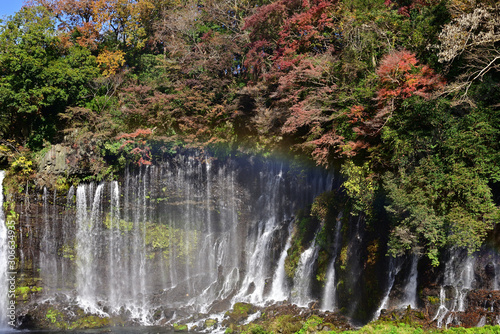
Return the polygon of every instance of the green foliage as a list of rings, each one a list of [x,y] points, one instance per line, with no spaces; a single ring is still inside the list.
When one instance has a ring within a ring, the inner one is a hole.
[[[246,330],[241,333],[244,334],[271,334],[271,332],[266,331],[261,325],[255,324],[251,324]]]
[[[343,247],[342,248],[339,256],[340,268],[343,270],[345,270],[347,265],[348,257],[348,246],[346,245]]]
[[[324,284],[325,283],[326,275],[327,268],[330,261],[330,259],[328,253],[324,250],[320,250],[318,256],[318,266],[316,274],[316,281],[317,281]]]
[[[32,167],[33,163],[33,162],[23,155],[15,158],[11,165],[11,167],[14,171],[19,172],[26,176],[27,175],[31,174],[33,171]]]
[[[177,261],[184,263],[190,263],[194,260],[199,238],[199,231],[193,230],[185,230],[165,225],[148,223],[146,229],[146,242],[149,257],[153,257],[157,254],[163,256],[166,261],[170,256],[174,256],[171,253],[172,250],[177,257]]]
[[[66,47],[62,45],[57,35],[54,21],[52,15],[42,7],[24,7],[15,16],[2,23],[0,27],[0,107],[4,115],[0,119],[0,132],[3,137],[17,139],[23,141],[27,139],[30,147],[35,148],[40,148],[44,140],[50,140],[55,134],[56,114],[63,110],[65,105],[78,102],[86,97],[88,93],[87,82],[97,74],[94,64],[94,58],[89,51],[77,46]]]
[[[59,194],[60,193],[65,193],[69,190],[70,186],[70,185],[66,177],[58,177],[56,183],[55,187]]]
[[[427,255],[436,267],[439,263],[439,249],[447,245],[467,248],[472,253],[480,246],[488,231],[492,229],[494,223],[498,218],[498,208],[493,204],[491,190],[485,180],[471,170],[460,164],[455,164],[448,170],[436,156],[421,161],[421,165],[415,168],[412,173],[408,174],[401,170],[397,179],[390,175],[385,178],[391,204],[388,208],[398,219],[399,223],[392,232],[390,245],[392,254],[397,254],[404,250],[417,249],[419,244],[423,244]]]
[[[314,316],[309,317],[302,327],[296,334],[305,334],[315,332],[317,331],[317,326],[323,323],[323,319],[317,316],[313,315]]]
[[[428,302],[432,305],[438,305],[440,302],[440,298],[436,296],[427,296],[427,298]]]
[[[319,0],[310,1],[252,0],[233,2],[204,2],[199,7],[187,2],[147,0],[142,7],[130,2],[127,13],[112,10],[84,27],[82,17],[68,5],[65,12],[52,13],[43,7],[27,6],[0,24],[0,137],[13,140],[0,143],[0,156],[9,159],[10,168],[6,186],[10,192],[24,192],[36,173],[37,152],[61,141],[82,157],[77,174],[58,179],[55,187],[64,192],[72,181],[112,179],[130,162],[150,164],[176,152],[177,146],[200,147],[225,153],[235,148],[267,155],[273,150],[295,151],[325,166],[340,166],[352,214],[364,213],[376,225],[375,216],[391,217],[390,253],[396,255],[411,251],[425,254],[437,265],[441,249],[450,245],[466,247],[471,252],[478,248],[500,215],[495,184],[500,181],[500,126],[498,64],[493,62],[494,38],[478,49],[469,43],[461,46],[464,55],[454,54],[454,62],[438,62],[436,50],[457,45],[445,39],[456,25],[448,24],[453,14],[455,24],[466,17],[459,13],[451,13],[447,1]],[[316,240],[321,247],[327,246],[340,202],[334,195],[322,194],[315,201],[310,212],[298,216],[293,241],[286,260],[286,275],[293,277],[300,256],[321,221],[324,225]],[[147,231],[149,256],[169,256],[168,249],[176,246],[187,262],[191,255],[182,253],[197,236],[196,231],[185,232],[150,224]],[[102,12],[104,2],[88,2],[86,9],[93,13]],[[55,26],[55,14],[72,29],[71,35]],[[131,229],[130,222],[118,221],[115,226],[124,234]],[[117,24],[116,31],[95,30],[98,24]],[[339,259],[343,268],[347,268],[347,248],[343,247]],[[107,77],[99,76],[97,61],[107,66]],[[108,61],[116,58],[116,64],[127,61],[121,70]],[[484,33],[487,22],[480,22],[478,33]],[[479,3],[466,9],[472,13]]]
[[[42,291],[43,289],[42,287],[32,286],[33,287],[25,286],[19,286],[21,287],[16,287],[15,291],[16,297],[18,300],[20,299],[24,301],[27,301],[30,293],[37,293]]]
[[[437,1],[432,5],[423,7],[411,11],[410,17],[403,21],[401,25],[401,31],[398,38],[402,46],[416,53],[418,58],[423,60],[434,68],[437,66],[437,55],[433,52],[428,52],[428,46],[437,43],[437,39],[442,26],[448,22],[451,16],[446,6],[446,1]]]
[[[300,246],[300,244],[296,242],[289,249],[287,252],[287,256],[285,260],[285,271],[288,278],[292,278],[295,276],[295,272],[297,268],[300,258],[300,256],[304,250],[304,248]]]
[[[499,144],[500,127],[494,111],[477,108],[469,111],[464,115],[451,113],[449,103],[441,100],[431,104],[417,99],[412,99],[401,111],[401,115],[395,115],[387,124],[383,131],[383,137],[386,144],[384,149],[389,149],[392,162],[398,166],[396,173],[387,173],[384,177],[384,187],[390,200],[387,209],[394,219],[394,225],[390,241],[391,253],[395,255],[411,250],[416,251],[422,250],[432,261],[433,265],[438,265],[439,250],[446,246],[466,247],[472,253],[481,245],[486,235],[493,227],[499,216],[499,208],[494,203],[490,182],[498,182]]]
[[[112,220],[111,215],[107,214],[103,223],[106,228],[109,229],[116,229],[120,231],[126,232],[130,232],[133,228],[134,223],[130,221],[126,221],[122,219],[116,219]]]
[[[347,194],[353,201],[353,210],[350,210],[351,214],[357,215],[361,212],[369,213],[375,196],[375,192],[377,188],[377,183],[374,179],[375,173],[369,168],[369,162],[365,162],[362,166],[355,165],[354,162],[349,160],[342,165],[341,172],[345,179],[343,186]]]
[[[302,329],[304,320],[299,316],[295,315],[286,314],[277,317],[271,320],[270,323],[265,327],[272,333],[277,333],[279,332],[283,334],[292,334],[297,332]]]
[[[487,334],[491,334],[500,333],[500,326],[492,326],[488,325],[483,327],[467,328],[433,329],[425,330],[420,327],[406,324],[403,323],[397,324],[381,322],[375,322],[355,331],[344,331],[345,334],[394,334],[418,334],[433,333],[446,334],[461,333],[466,334],[470,333]]]
[[[58,321],[61,321],[61,319],[63,316],[63,314],[55,309],[49,308],[49,309],[46,314],[46,319],[52,323],[54,324]]]
[[[90,315],[92,316],[88,316],[80,318],[73,322],[69,323],[69,325],[67,325],[67,329],[71,330],[80,329],[98,328],[105,327],[106,327],[112,324],[109,318]]]
[[[74,321],[70,321],[66,315],[58,310],[53,308],[49,308],[46,313],[45,319],[49,322],[49,328],[53,329],[72,330],[77,329],[98,328],[102,327],[109,326],[111,323],[109,318],[96,316],[92,315],[88,316],[82,316]]]
[[[245,319],[251,314],[256,312],[256,311],[255,307],[251,304],[247,303],[239,302],[233,305],[233,309],[226,312],[225,316],[230,318],[230,320],[234,323],[238,323]]]

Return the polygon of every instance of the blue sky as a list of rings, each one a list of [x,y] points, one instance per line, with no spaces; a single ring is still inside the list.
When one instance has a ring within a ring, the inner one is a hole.
[[[24,2],[24,0],[0,0],[0,19],[4,17],[5,16],[13,15],[15,12],[19,11],[22,6]]]

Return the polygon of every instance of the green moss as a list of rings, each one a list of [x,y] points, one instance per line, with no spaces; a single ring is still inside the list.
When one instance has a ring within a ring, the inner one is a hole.
[[[16,224],[19,220],[19,215],[15,210],[15,202],[6,202],[8,201],[4,202],[4,210],[6,214],[6,222],[10,221],[14,221]]]
[[[42,291],[43,288],[41,287],[34,286],[30,288],[29,286],[19,286],[15,288],[16,299],[26,301],[28,298],[30,293],[37,293],[41,291]]]
[[[292,279],[294,277],[301,255],[304,250],[304,246],[302,244],[302,240],[303,230],[301,233],[301,230],[306,227],[300,227],[295,229],[294,229],[292,237],[292,243],[290,247],[287,252],[287,256],[285,259],[285,272],[287,276]]]
[[[169,260],[170,252],[173,249],[177,257],[176,260],[182,263],[192,263],[194,260],[200,232],[196,230],[186,230],[170,227],[172,226],[148,223],[146,227],[146,242],[149,259],[153,259],[157,254],[162,255],[165,260]]]
[[[109,326],[111,325],[110,320],[109,318],[103,318],[96,316],[91,315],[93,316],[89,316],[81,318],[76,321],[69,324],[67,328],[72,330],[73,329],[80,329],[99,328]]]
[[[30,292],[30,288],[28,287],[16,287],[16,291],[15,289],[16,295],[24,295]]]
[[[208,328],[206,329],[213,327],[217,325],[217,319],[209,319],[205,320],[205,328]]]
[[[427,298],[428,302],[432,305],[436,305],[440,303],[440,298],[435,296],[427,296]]]
[[[241,333],[244,334],[271,334],[271,332],[266,331],[262,326],[255,324],[251,324],[246,330]]]
[[[229,317],[233,322],[239,322],[242,320],[247,318],[249,314],[254,313],[255,309],[253,305],[248,303],[239,302],[239,303],[234,304],[233,309],[225,313],[225,316]]]
[[[315,217],[320,221],[326,221],[332,213],[332,209],[335,205],[335,193],[332,191],[322,193],[315,198],[311,208],[311,215]]]
[[[55,189],[56,189],[58,193],[67,193],[70,187],[70,182],[64,177],[58,177],[56,182]]]
[[[348,255],[348,245],[346,245],[342,247],[339,258],[340,264],[341,264],[340,267],[342,270],[345,270],[347,265]]]
[[[265,328],[273,333],[290,334],[295,333],[301,329],[303,325],[303,320],[300,316],[290,315],[282,315],[273,319],[272,319],[270,323]]]
[[[49,308],[46,313],[45,317],[48,322],[49,323],[47,327],[51,329],[58,329],[67,330],[82,329],[99,328],[106,327],[112,325],[111,321],[109,318],[90,315],[85,316],[85,312],[82,310],[78,310],[77,315],[81,317],[74,321],[69,321],[63,313],[53,308]]]
[[[318,255],[318,268],[316,276],[316,280],[319,282],[325,282],[326,277],[326,273],[329,261],[329,257],[327,252],[325,250],[321,250]]]
[[[49,308],[49,309],[46,314],[46,318],[50,323],[55,324],[62,320],[63,318],[63,314],[55,309]]]
[[[317,316],[314,315],[307,319],[307,320],[303,325],[301,329],[296,333],[298,334],[304,334],[317,332],[317,327],[323,323],[323,319]]]
[[[71,259],[69,260],[74,261],[76,257],[76,252],[74,246],[66,244],[65,244],[61,246],[58,251],[58,255],[64,258]]]
[[[119,219],[117,222],[115,221],[112,222],[111,219],[110,214],[107,214],[105,219],[103,223],[104,223],[104,226],[108,229],[114,229],[118,228],[120,231],[129,232],[132,230],[133,226],[133,222],[129,222],[122,219]]]
[[[188,330],[188,326],[185,324],[180,324],[174,323],[173,328],[174,326],[174,331],[179,332],[187,332]]]
[[[489,326],[489,325],[479,328],[462,328],[464,327],[445,329],[435,329],[423,330],[420,326],[401,323],[397,324],[389,322],[383,322],[377,321],[377,322],[369,324],[358,330],[354,331],[347,331],[342,333],[349,334],[383,334],[387,333],[394,334],[422,334],[426,333],[445,334],[500,334],[500,326]]]

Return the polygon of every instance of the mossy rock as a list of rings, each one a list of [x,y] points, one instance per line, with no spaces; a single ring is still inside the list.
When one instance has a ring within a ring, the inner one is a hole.
[[[309,317],[302,327],[298,333],[304,334],[311,333],[316,333],[323,329],[323,319],[317,316],[313,315]]]
[[[172,326],[174,327],[174,331],[177,332],[187,332],[188,330],[188,326],[185,324],[178,324],[176,323]]]
[[[240,302],[235,304],[234,305],[232,310],[226,312],[224,316],[229,317],[230,323],[238,323],[245,319],[251,314],[257,312],[256,308],[252,304]]]
[[[242,334],[271,334],[271,332],[266,331],[261,325],[255,324],[250,324],[247,329],[242,332]]]
[[[427,296],[427,298],[428,302],[432,305],[436,305],[440,304],[440,298],[435,296]]]
[[[111,325],[110,319],[105,317],[101,317],[92,315],[90,316],[84,317],[77,320],[69,324],[68,329],[82,329],[99,328],[106,327]]]
[[[27,286],[19,286],[21,287],[16,287],[15,294],[16,294],[16,298],[18,301],[23,300],[21,301],[26,301],[29,299],[29,295],[33,293],[36,293],[41,292],[43,288],[35,286],[31,287]]]
[[[301,317],[288,314],[282,315],[277,317],[270,322],[266,329],[274,333],[288,334],[292,334],[298,332],[302,327],[304,322]]]
[[[214,328],[216,327],[218,322],[217,319],[206,319],[204,323],[204,325],[205,329]]]
[[[47,321],[51,324],[53,324],[49,327],[59,328],[62,328],[63,324],[64,315],[60,312],[59,311],[52,308],[49,308],[46,313],[45,317]]]
[[[39,305],[35,311],[29,317],[34,320],[33,328],[41,329],[60,330],[87,329],[107,327],[112,325],[119,324],[119,322],[114,322],[108,317],[101,317],[97,315],[90,315],[79,309],[65,310],[60,310],[53,306],[46,307]]]

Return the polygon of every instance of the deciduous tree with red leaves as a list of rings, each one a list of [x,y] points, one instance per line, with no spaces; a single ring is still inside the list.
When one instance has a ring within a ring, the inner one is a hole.
[[[379,78],[380,87],[376,95],[377,104],[376,113],[365,121],[359,129],[359,134],[373,136],[378,134],[391,115],[400,105],[402,101],[413,96],[420,96],[426,99],[430,99],[431,95],[444,87],[445,81],[443,77],[437,74],[427,65],[420,64],[415,55],[407,50],[403,50],[390,53],[384,56],[376,72]]]
[[[147,145],[147,140],[154,132],[150,129],[144,129],[139,128],[135,132],[122,134],[116,137],[116,140],[121,140],[122,144],[120,147],[121,150],[127,148],[129,154],[136,159],[136,163],[139,165],[151,165],[151,148]]]
[[[337,36],[334,15],[336,1],[320,0],[281,0],[259,8],[256,13],[248,18],[243,28],[250,31],[249,37],[251,42],[245,65],[254,76],[258,76],[264,73],[262,66],[262,60],[266,58],[270,61],[268,71],[272,73],[286,71],[303,59],[301,55],[322,53],[329,50],[333,50],[333,43]]]

